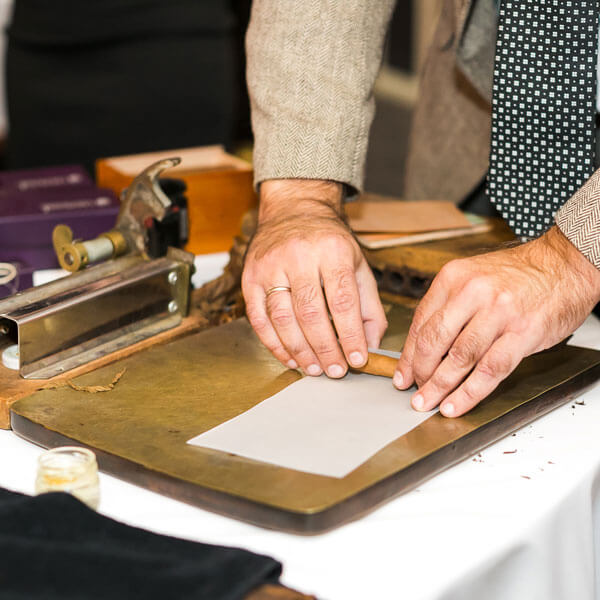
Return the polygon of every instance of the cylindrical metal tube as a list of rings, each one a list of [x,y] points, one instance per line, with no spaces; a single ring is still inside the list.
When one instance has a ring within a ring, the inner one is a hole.
[[[106,237],[99,237],[93,240],[82,242],[87,252],[89,262],[92,263],[108,259],[112,257],[113,253],[113,245],[110,239]]]

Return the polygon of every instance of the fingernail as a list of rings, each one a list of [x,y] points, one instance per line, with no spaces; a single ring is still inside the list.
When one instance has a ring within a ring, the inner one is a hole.
[[[328,367],[327,372],[330,377],[337,378],[341,377],[344,373],[344,369],[339,365],[335,364]]]
[[[306,371],[309,375],[314,376],[319,376],[322,372],[322,370],[319,365],[315,364],[312,364],[307,367]]]
[[[364,362],[363,355],[359,352],[352,352],[349,356],[349,360],[352,365],[355,366],[361,366]]]
[[[298,366],[297,362],[294,360],[292,359],[287,362],[287,364],[288,368],[292,369],[296,369]]]
[[[451,403],[445,403],[440,409],[443,415],[447,417],[451,417],[454,416],[455,412],[455,408],[453,404]]]
[[[422,410],[424,405],[424,399],[422,395],[421,394],[417,394],[412,398],[412,403],[413,407],[417,410]]]
[[[402,374],[400,371],[395,371],[393,378],[393,383],[395,387],[400,388],[403,386],[403,382],[404,382]]]

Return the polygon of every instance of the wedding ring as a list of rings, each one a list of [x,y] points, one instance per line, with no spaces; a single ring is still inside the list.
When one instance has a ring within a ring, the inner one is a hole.
[[[276,286],[271,288],[270,288],[265,292],[266,296],[264,297],[268,298],[271,294],[282,291],[291,292],[291,288],[287,286]]]

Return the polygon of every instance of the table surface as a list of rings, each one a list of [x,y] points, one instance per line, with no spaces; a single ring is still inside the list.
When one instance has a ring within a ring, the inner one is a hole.
[[[284,565],[282,583],[325,599],[407,598],[414,599],[579,599],[596,598],[596,571],[600,565],[595,552],[600,546],[600,527],[596,526],[600,505],[600,442],[597,429],[600,422],[600,385],[578,398],[583,404],[567,404],[425,483],[357,521],[324,535],[304,537],[265,530],[198,509],[102,474],[100,512],[120,521],[161,533],[202,542],[241,547],[278,558]],[[33,493],[37,459],[42,450],[7,431],[0,431],[0,486],[27,493]],[[600,321],[590,316],[571,342],[600,349]],[[226,260],[223,255],[199,261],[212,276]]]

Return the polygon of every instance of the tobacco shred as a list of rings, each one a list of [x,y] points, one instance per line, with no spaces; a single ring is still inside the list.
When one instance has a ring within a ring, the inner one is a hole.
[[[50,384],[40,389],[44,390],[49,390],[60,389],[65,387],[69,387],[76,391],[80,391],[94,394],[98,393],[111,391],[117,384],[127,369],[124,368],[116,374],[108,385],[101,385],[85,386],[74,383],[71,379],[65,382],[54,384]]]

